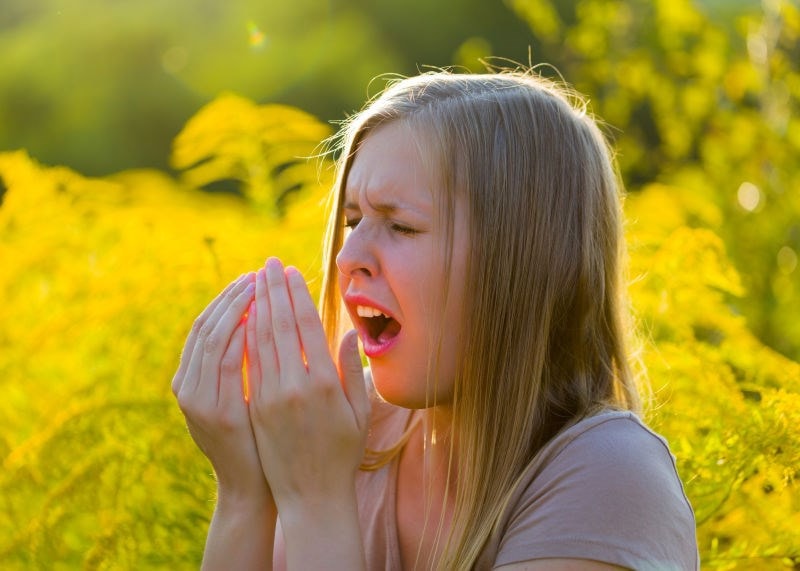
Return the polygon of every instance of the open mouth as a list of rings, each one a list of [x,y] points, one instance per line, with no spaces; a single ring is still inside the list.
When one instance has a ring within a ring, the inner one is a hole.
[[[395,319],[372,307],[359,305],[356,308],[360,321],[364,326],[363,330],[373,342],[381,345],[386,343],[398,335],[401,329],[400,323]]]

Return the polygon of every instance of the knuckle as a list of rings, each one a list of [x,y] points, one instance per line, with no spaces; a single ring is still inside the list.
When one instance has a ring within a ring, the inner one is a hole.
[[[256,329],[256,339],[261,343],[267,344],[272,342],[274,337],[273,334],[272,329],[268,327],[264,327]]]
[[[224,410],[217,416],[215,424],[222,432],[234,432],[239,430],[243,426],[242,416],[235,411],[227,409]]]
[[[216,351],[220,347],[221,343],[219,336],[212,333],[207,336],[203,342],[203,346],[206,353],[212,353]]]
[[[235,376],[241,372],[242,366],[242,361],[234,356],[226,356],[222,361],[220,365],[220,370],[223,376]]]
[[[314,311],[310,310],[299,312],[297,318],[299,324],[304,327],[311,327],[316,325],[319,321],[318,314]]]
[[[261,399],[257,401],[250,400],[249,409],[250,417],[255,424],[266,427],[271,426],[281,411],[281,403],[275,399]]]
[[[202,315],[195,318],[192,324],[191,334],[199,335],[202,331],[205,324],[205,320]]]
[[[198,328],[197,339],[203,339],[210,335],[214,329],[213,324],[206,321],[199,324]]]
[[[277,290],[285,289],[285,279],[283,274],[278,272],[274,273],[269,271],[266,274],[266,280],[267,286],[271,289],[273,288]]]
[[[284,314],[280,315],[276,315],[274,325],[276,330],[280,333],[287,333],[292,331],[295,326],[293,320],[287,315]]]
[[[303,407],[306,401],[306,392],[296,387],[292,387],[284,390],[282,396],[282,401],[285,406],[292,409],[295,409]]]
[[[223,297],[224,302],[229,302],[235,298],[239,292],[237,287],[233,287],[226,291]]]
[[[333,380],[329,379],[322,382],[315,384],[315,389],[317,393],[322,399],[329,400],[334,399],[337,395],[339,386]]]

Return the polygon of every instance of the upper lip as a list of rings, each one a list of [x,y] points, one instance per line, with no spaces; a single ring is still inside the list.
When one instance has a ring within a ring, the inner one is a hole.
[[[354,317],[358,317],[356,310],[356,306],[366,306],[374,308],[378,310],[389,318],[396,319],[393,313],[383,305],[362,294],[356,293],[352,293],[344,295],[344,299],[349,308],[351,313]]]

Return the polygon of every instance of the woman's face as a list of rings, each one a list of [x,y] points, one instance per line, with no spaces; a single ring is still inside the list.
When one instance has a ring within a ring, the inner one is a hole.
[[[446,230],[442,225],[436,195],[440,178],[427,170],[410,127],[406,122],[396,121],[375,129],[361,142],[347,179],[344,210],[348,231],[342,248],[337,257],[340,287],[348,312],[359,335],[369,361],[375,386],[380,395],[391,403],[409,408],[422,408],[434,404],[447,404],[451,399],[458,348],[456,338],[461,325],[468,238],[464,208],[458,198],[453,216],[453,236],[449,286],[446,292],[445,259]],[[441,350],[437,350],[439,334],[441,338]]]

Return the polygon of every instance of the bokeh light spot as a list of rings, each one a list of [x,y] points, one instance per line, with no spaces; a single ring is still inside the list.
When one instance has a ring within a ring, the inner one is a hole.
[[[798,257],[796,252],[790,246],[784,246],[778,251],[777,258],[778,269],[784,274],[787,275],[791,274],[797,268],[798,262]]]
[[[474,73],[479,73],[485,71],[486,67],[480,60],[487,58],[492,54],[492,49],[490,44],[486,39],[479,37],[471,37],[466,40],[459,46],[454,55],[454,61],[456,65],[462,66]]]
[[[247,21],[248,41],[249,46],[254,49],[261,49],[266,46],[267,40],[266,36],[264,33],[253,21]]]
[[[741,207],[750,212],[754,211],[759,205],[761,201],[761,191],[757,186],[749,182],[743,182],[739,187],[737,193],[738,201]]]
[[[162,67],[167,73],[176,74],[182,71],[187,65],[189,57],[189,52],[184,46],[173,46],[164,52],[161,59]]]
[[[768,57],[768,47],[767,42],[764,36],[756,33],[757,34],[750,34],[747,39],[747,47],[751,60],[758,65],[762,65],[766,64]]]

